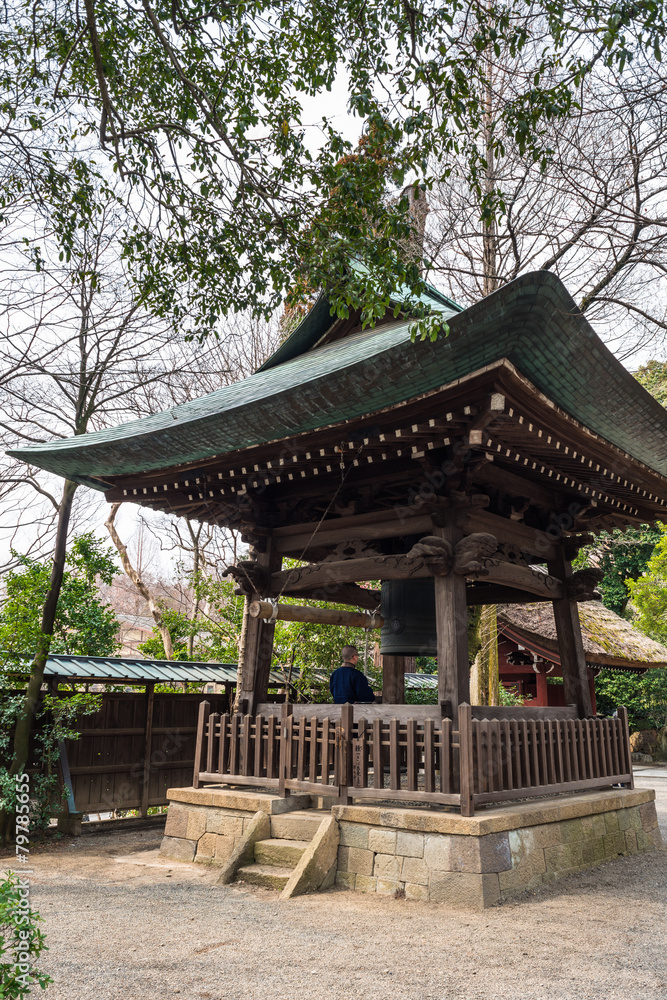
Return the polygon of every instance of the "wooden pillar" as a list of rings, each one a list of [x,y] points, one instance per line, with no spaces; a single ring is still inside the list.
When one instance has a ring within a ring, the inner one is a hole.
[[[468,650],[468,626],[465,577],[452,572],[445,576],[434,576],[438,677],[438,699],[442,710],[449,718],[456,719],[459,705],[470,702],[470,684]],[[432,534],[448,540],[453,547],[463,536],[455,521],[455,512],[447,510],[439,513],[433,520]]]
[[[595,676],[592,671],[589,671],[589,688],[591,700],[592,710],[593,715],[597,715],[596,697],[595,690]]]
[[[141,809],[141,816],[145,818],[148,814],[150,777],[152,746],[153,712],[154,708],[154,696],[155,684],[152,682],[146,684],[146,703],[145,726],[144,760],[142,786]]]
[[[544,669],[540,669],[536,675],[536,702],[537,706],[548,706],[548,689],[547,676]]]
[[[254,714],[258,703],[266,700],[273,647],[275,624],[261,619],[251,617],[249,613],[249,604],[267,595],[253,593],[246,597],[241,637],[239,646],[237,691],[234,709],[245,714]],[[279,571],[282,564],[282,556],[274,551],[273,540],[269,537],[267,541],[266,550],[262,553],[255,551],[252,558],[271,573]]]
[[[207,730],[210,714],[210,703],[207,701],[202,701],[199,706],[195,752],[194,772],[193,777],[193,786],[195,789],[200,787],[199,774],[205,770],[205,760],[207,749]]]
[[[575,704],[580,718],[592,717],[594,714],[589,685],[588,671],[584,651],[577,602],[565,597],[552,601],[564,684],[565,704]],[[564,554],[560,548],[556,558],[548,564],[549,573],[560,579],[565,587],[567,579],[573,574],[570,561],[566,559]]]
[[[382,654],[382,704],[405,704],[405,683],[406,657],[402,655],[392,655]]]

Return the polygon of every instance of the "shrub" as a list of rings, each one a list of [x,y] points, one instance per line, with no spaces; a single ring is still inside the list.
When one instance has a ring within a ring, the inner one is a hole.
[[[53,980],[32,965],[46,947],[44,934],[36,925],[41,919],[36,911],[30,908],[26,883],[16,873],[8,873],[0,883],[0,995],[7,1000],[18,1000],[29,995],[36,984],[43,989]]]

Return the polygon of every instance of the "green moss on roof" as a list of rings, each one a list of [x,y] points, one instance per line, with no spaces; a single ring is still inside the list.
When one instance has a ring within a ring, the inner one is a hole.
[[[655,666],[667,666],[667,648],[647,636],[628,621],[598,602],[582,602],[578,606],[585,655],[588,662],[600,662],[608,658],[634,665]],[[547,602],[521,605],[504,605],[498,608],[499,625],[506,623],[514,630],[532,637],[557,652],[557,636],[552,605]]]

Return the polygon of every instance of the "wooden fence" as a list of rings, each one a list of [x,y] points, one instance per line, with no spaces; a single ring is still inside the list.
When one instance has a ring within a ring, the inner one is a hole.
[[[462,704],[458,714],[458,729],[435,708],[411,706],[261,706],[258,716],[212,713],[206,701],[200,707],[195,754],[194,786],[210,782],[275,787],[283,796],[293,790],[350,799],[406,800],[459,806],[463,815],[472,815],[479,804],[633,783],[626,709],[619,709],[618,718],[578,720],[572,708],[544,709],[480,709]]]

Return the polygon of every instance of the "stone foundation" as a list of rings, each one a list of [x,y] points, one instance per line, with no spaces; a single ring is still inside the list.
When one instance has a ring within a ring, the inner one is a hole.
[[[224,789],[209,786],[201,789],[185,788],[168,790],[169,808],[159,856],[173,860],[221,865],[225,863],[247,829],[257,811],[264,811],[270,816],[310,807],[310,796],[294,795],[284,799],[266,792]]]
[[[339,887],[475,909],[487,907],[539,886],[618,857],[655,849],[662,845],[656,814],[653,790],[620,789],[539,800],[484,810],[470,818],[437,809],[398,808],[387,805],[333,805],[330,810],[338,825],[339,846],[335,881]],[[168,792],[170,803],[160,856],[176,860],[224,865],[259,811],[272,815],[273,836],[281,837],[279,815],[318,804],[307,795],[294,795],[283,799],[272,793],[210,787],[199,789],[173,789]]]
[[[652,790],[623,790],[585,794],[485,810],[473,818],[433,811],[369,806],[336,806],[331,810],[339,823],[340,839],[336,884],[349,889],[475,908],[487,907],[536,887],[615,858],[657,848],[661,843]]]

